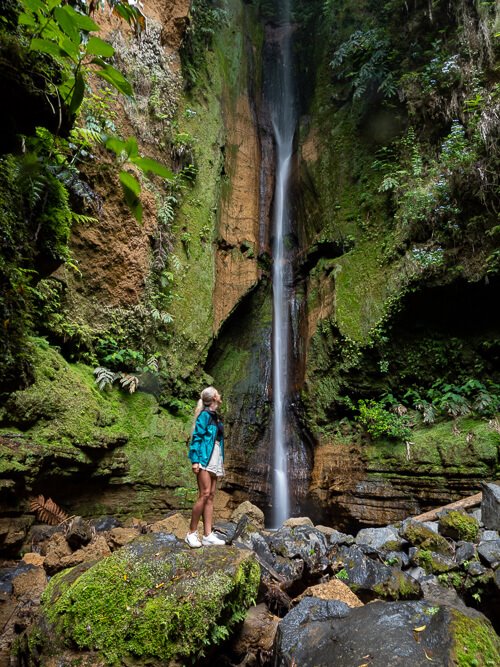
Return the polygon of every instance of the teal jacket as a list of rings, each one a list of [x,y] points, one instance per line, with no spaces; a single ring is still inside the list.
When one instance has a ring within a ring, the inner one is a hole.
[[[208,410],[202,410],[196,420],[195,426],[191,440],[188,457],[192,463],[198,463],[205,468],[209,461],[213,451],[217,437],[218,430],[216,421]],[[222,457],[224,460],[224,438],[220,436],[219,440],[221,449]]]

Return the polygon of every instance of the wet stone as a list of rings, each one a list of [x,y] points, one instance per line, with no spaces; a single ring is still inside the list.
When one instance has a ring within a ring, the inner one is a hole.
[[[393,525],[381,528],[368,528],[360,530],[357,535],[355,541],[357,545],[367,545],[378,550],[396,550],[401,548],[403,541],[399,535],[398,531]]]
[[[481,506],[482,520],[487,529],[500,530],[500,485],[492,483],[482,483],[483,491]]]
[[[473,543],[461,541],[457,543],[457,547],[455,557],[456,562],[460,565],[466,561],[477,559],[477,552],[476,547]]]
[[[467,572],[470,576],[477,577],[485,575],[488,571],[488,569],[478,561],[474,561],[469,564],[467,568]]]
[[[481,560],[488,566],[495,569],[500,565],[500,539],[496,540],[481,542],[478,547],[478,553]]]

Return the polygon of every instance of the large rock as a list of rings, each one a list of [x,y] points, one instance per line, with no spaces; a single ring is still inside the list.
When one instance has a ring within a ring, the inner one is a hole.
[[[171,533],[180,539],[184,539],[189,529],[189,522],[181,513],[176,513],[152,524],[149,528],[150,531],[154,533],[158,532]]]
[[[160,533],[145,535],[94,565],[83,564],[54,576],[46,591],[39,626],[32,631],[37,640],[30,643],[41,652],[41,664],[45,664],[49,652],[59,664],[64,664],[66,646],[78,646],[84,665],[91,650],[95,665],[103,661],[108,663],[131,664],[138,658],[149,665],[165,665],[177,660],[185,664],[198,655],[200,650],[227,637],[231,628],[255,599],[260,578],[260,569],[251,551],[225,546],[191,550],[185,544]]]
[[[61,560],[65,557],[71,556],[72,551],[66,540],[64,535],[60,533],[54,533],[47,543],[45,549],[45,567],[48,573],[53,574],[61,569],[62,569]]]
[[[448,537],[456,541],[463,540],[472,542],[475,541],[479,533],[479,523],[477,519],[463,511],[453,510],[442,514],[439,520],[439,533],[445,537]]]
[[[80,516],[76,516],[71,520],[66,533],[66,540],[72,549],[76,550],[87,545],[91,541],[92,535],[90,524]]]
[[[242,627],[231,646],[232,653],[235,653],[239,660],[246,660],[244,664],[260,664],[258,661],[261,657],[271,655],[279,620],[277,616],[270,614],[267,608],[263,603],[249,609],[242,626]],[[253,659],[252,663],[248,661]]]
[[[478,553],[481,560],[489,567],[496,569],[500,564],[500,539],[489,541],[484,541],[479,544],[478,549]]]
[[[397,550],[401,548],[403,540],[399,535],[398,531],[393,525],[380,528],[368,528],[360,530],[357,535],[355,540],[356,544],[364,544],[379,550]]]
[[[275,667],[291,667],[296,664],[302,667],[330,667],[334,665],[345,667],[359,667],[364,664],[373,667],[427,667],[431,664],[447,665],[500,664],[500,640],[487,620],[480,614],[472,610],[460,610],[445,606],[437,607],[422,601],[382,603],[377,602],[361,607],[351,609],[342,603],[306,598],[280,622],[275,643]]]
[[[33,517],[28,516],[22,517],[8,517],[0,518],[0,552],[7,557],[16,557],[18,554],[25,539],[30,526],[33,522]]]
[[[326,557],[328,549],[327,541],[325,535],[320,531],[311,526],[302,525],[295,528],[282,527],[271,536],[269,540],[271,551],[280,556],[290,559],[294,559],[299,558],[303,560],[308,571],[313,574],[317,574],[326,569],[328,562]]]
[[[483,492],[481,506],[481,518],[484,525],[487,529],[500,531],[500,485],[492,483],[482,483]]]
[[[436,533],[431,529],[419,522],[410,519],[405,521],[400,529],[400,535],[412,545],[421,547],[423,549],[447,555],[451,555],[453,550],[448,541],[442,536]]]
[[[260,508],[248,501],[244,501],[235,509],[231,515],[231,520],[237,524],[243,516],[247,516],[252,524],[257,528],[264,528],[264,514]]]
[[[389,599],[409,599],[421,597],[422,593],[419,583],[412,577],[403,572],[398,567],[391,567],[370,558],[365,555],[359,546],[340,547],[337,555],[338,565],[343,565],[343,576],[345,581],[353,590],[362,595],[363,599],[369,600],[375,597]]]

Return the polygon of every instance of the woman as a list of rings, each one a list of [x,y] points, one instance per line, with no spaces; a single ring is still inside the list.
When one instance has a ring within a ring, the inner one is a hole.
[[[197,476],[199,495],[193,507],[190,528],[185,540],[188,545],[193,548],[205,546],[226,544],[223,540],[216,537],[212,531],[213,505],[217,482],[217,478],[224,475],[223,461],[224,457],[224,430],[222,422],[217,415],[217,411],[220,407],[222,400],[217,390],[213,387],[208,387],[202,391],[195,412],[195,423],[188,456],[191,461],[193,473]],[[203,517],[204,535],[201,541],[198,536],[198,524],[201,516]]]

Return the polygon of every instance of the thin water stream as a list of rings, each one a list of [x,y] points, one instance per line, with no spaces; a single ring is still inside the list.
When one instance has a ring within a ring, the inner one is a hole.
[[[275,69],[271,78],[272,83],[268,93],[276,151],[276,170],[273,219],[273,338],[272,351],[273,373],[273,420],[272,425],[273,471],[272,481],[273,495],[273,525],[278,528],[290,515],[290,499],[286,418],[290,400],[290,384],[289,379],[291,339],[290,326],[293,274],[289,248],[286,243],[291,233],[290,180],[294,136],[296,125],[295,93],[293,86],[291,49],[290,0],[281,0],[281,26],[278,33],[276,56],[273,65]]]

